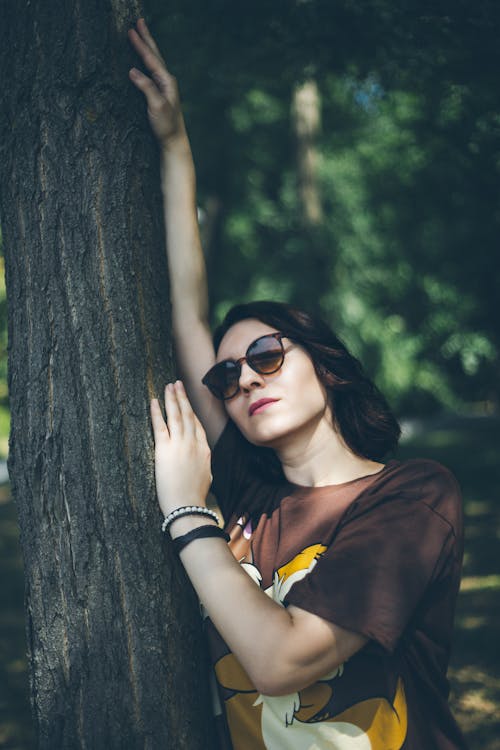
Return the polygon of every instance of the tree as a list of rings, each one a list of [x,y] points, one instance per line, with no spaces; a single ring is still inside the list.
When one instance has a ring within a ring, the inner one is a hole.
[[[211,734],[199,613],[195,595],[160,530],[161,515],[154,495],[153,453],[148,404],[173,374],[157,156],[140,96],[128,81],[127,70],[134,61],[125,31],[139,15],[137,1],[115,0],[99,3],[22,1],[4,4],[0,37],[0,68],[5,82],[1,121],[0,203],[6,267],[9,341],[9,386],[12,423],[8,465],[17,506],[25,568],[25,600],[31,700],[40,750],[73,748],[210,748]]]

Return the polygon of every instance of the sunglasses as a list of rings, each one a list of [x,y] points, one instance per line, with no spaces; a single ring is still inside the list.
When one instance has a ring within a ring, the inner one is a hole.
[[[239,382],[243,362],[245,362],[257,373],[267,375],[279,371],[284,361],[285,353],[282,342],[282,338],[286,337],[284,333],[277,332],[261,336],[252,342],[249,346],[244,357],[237,360],[229,359],[223,360],[212,367],[202,379],[202,383],[207,386],[213,395],[220,400],[228,400],[235,396],[240,389]]]

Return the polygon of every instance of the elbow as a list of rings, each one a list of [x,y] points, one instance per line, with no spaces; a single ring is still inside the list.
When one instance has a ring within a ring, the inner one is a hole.
[[[290,691],[285,690],[280,682],[274,679],[265,676],[254,681],[255,690],[260,694],[268,696],[282,696],[288,694]]]
[[[334,654],[330,651],[328,659],[315,659],[310,656],[306,659],[300,658],[297,653],[287,654],[277,648],[275,653],[257,664],[254,660],[252,672],[249,676],[256,690],[261,694],[273,697],[278,697],[292,694],[300,691],[319,680],[335,676],[341,668],[345,660],[341,658],[339,654]]]
[[[255,680],[255,687],[258,692],[263,695],[273,697],[279,697],[289,695],[298,692],[311,684],[314,680],[301,679],[298,675],[291,673],[273,673],[269,672]]]
[[[281,697],[300,691],[304,686],[299,687],[289,681],[278,679],[274,676],[268,676],[263,679],[257,681],[256,688],[257,692],[263,695],[271,697]]]
[[[328,674],[323,670],[314,667],[314,665],[308,665],[304,667],[300,667],[296,664],[287,665],[283,664],[274,666],[268,665],[264,671],[258,675],[254,674],[251,678],[256,690],[261,694],[272,697],[279,697],[289,695],[300,691],[333,672],[328,671]],[[338,670],[339,666],[336,666],[332,671],[334,672]]]
[[[258,663],[254,662],[248,672],[251,681],[258,693],[268,696],[280,696],[287,695],[301,688],[296,687],[297,678],[294,679],[293,671],[284,668],[284,664],[276,658],[268,658]]]

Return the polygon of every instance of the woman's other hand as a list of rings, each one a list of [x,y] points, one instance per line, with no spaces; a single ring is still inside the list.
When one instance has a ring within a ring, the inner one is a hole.
[[[186,134],[176,79],[168,71],[156,44],[147,27],[144,19],[138,19],[135,29],[129,29],[128,36],[133,46],[151,75],[151,78],[134,68],[129,71],[130,78],[134,84],[146,97],[148,108],[148,116],[153,131],[161,146],[168,147],[175,141],[186,138]]]
[[[173,510],[184,505],[204,505],[212,481],[211,468],[211,454],[204,429],[193,410],[180,380],[174,384],[168,384],[165,389],[165,408],[167,423],[164,419],[157,399],[151,400],[151,414],[155,444],[155,471],[157,495],[162,512],[165,516]]]

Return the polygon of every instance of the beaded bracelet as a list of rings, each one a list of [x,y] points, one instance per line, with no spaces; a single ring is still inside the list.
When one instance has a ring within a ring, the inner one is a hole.
[[[223,538],[226,542],[230,542],[230,537],[224,530],[217,526],[209,525],[205,525],[194,529],[187,533],[174,539],[173,540],[174,549],[178,555],[182,549],[196,539],[215,537]]]
[[[217,525],[220,523],[217,515],[214,511],[202,506],[182,506],[172,511],[167,515],[162,524],[162,531],[165,532],[173,522],[176,519],[184,516],[195,515],[205,515],[210,517],[216,521]]]

